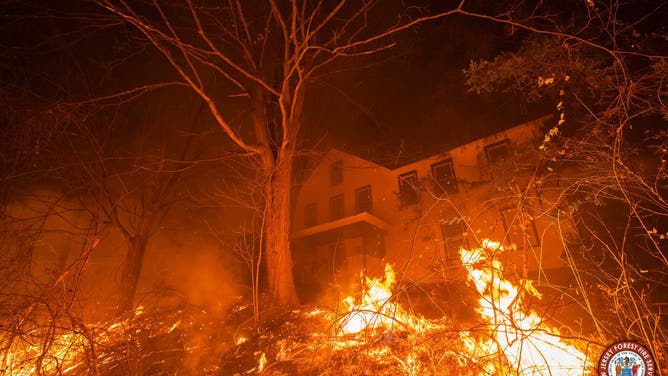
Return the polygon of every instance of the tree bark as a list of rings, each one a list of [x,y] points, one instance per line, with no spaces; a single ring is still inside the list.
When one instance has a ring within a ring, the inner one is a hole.
[[[266,186],[266,192],[264,238],[264,247],[270,301],[270,305],[275,306],[298,304],[299,300],[296,291],[293,276],[291,251],[290,246],[290,199],[292,164],[294,152],[291,148],[282,148],[277,158],[277,162],[270,172],[269,182]]]

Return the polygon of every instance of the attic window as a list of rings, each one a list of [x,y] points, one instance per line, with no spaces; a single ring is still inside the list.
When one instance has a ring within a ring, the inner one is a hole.
[[[501,161],[505,158],[510,155],[510,143],[509,139],[506,139],[490,144],[484,147],[485,152],[487,160],[491,163],[497,163]]]
[[[338,161],[333,162],[330,167],[330,185],[335,186],[333,185],[341,184],[343,181],[343,165],[342,160],[338,160]]]
[[[399,189],[401,206],[403,207],[415,204],[419,202],[417,170],[413,170],[403,174],[399,175]]]
[[[452,158],[444,160],[431,165],[431,169],[435,184],[435,193],[440,196],[444,193],[456,193],[458,190],[457,182],[454,170]]]

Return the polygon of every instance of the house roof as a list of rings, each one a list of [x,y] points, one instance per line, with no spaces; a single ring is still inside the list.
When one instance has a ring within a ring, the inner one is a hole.
[[[478,140],[494,135],[531,122],[547,122],[553,115],[545,115],[513,126],[509,126],[480,135],[457,139],[452,142],[425,144],[405,140],[380,142],[365,148],[354,148],[343,145],[331,146],[318,158],[312,159],[304,165],[302,169],[298,169],[302,175],[298,177],[298,181],[307,181],[316,166],[328,159],[333,161],[343,156],[348,159],[355,159],[361,162],[391,170],[395,170],[430,157],[436,156],[443,153]]]
[[[531,122],[544,121],[552,117],[552,115],[545,115],[519,124],[515,124],[481,134],[468,134],[468,137],[461,137],[444,142],[436,143],[424,143],[417,139],[404,139],[396,141],[388,141],[375,145],[357,150],[350,150],[345,146],[339,146],[335,149],[360,159],[368,161],[391,170],[400,168],[421,160],[425,159],[473,142],[508,130]]]

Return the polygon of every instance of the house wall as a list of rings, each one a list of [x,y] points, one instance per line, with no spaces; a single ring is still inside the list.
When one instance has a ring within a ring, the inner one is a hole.
[[[373,213],[382,218],[389,218],[396,209],[395,204],[396,196],[393,190],[394,186],[394,175],[391,170],[373,163],[340,151],[332,149],[323,159],[311,174],[300,190],[292,225],[294,231],[305,228],[305,219],[306,205],[314,203],[317,205],[317,223],[321,224],[330,221],[330,198],[343,193],[344,199],[344,216],[350,216],[355,214],[355,190],[370,185],[372,189],[372,203]],[[341,184],[330,185],[330,166],[337,161],[343,161],[343,180]]]
[[[420,283],[463,279],[464,272],[456,252],[448,249],[442,227],[442,222],[463,217],[466,236],[462,238],[464,246],[476,246],[484,237],[515,244],[518,248],[505,254],[509,272],[536,277],[544,270],[564,267],[561,259],[562,245],[558,226],[540,209],[541,201],[535,190],[526,188],[532,172],[522,164],[531,167],[532,159],[520,157],[520,165],[504,165],[505,159],[495,163],[488,162],[484,147],[509,138],[512,150],[526,149],[530,156],[539,152],[534,141],[542,139],[542,119],[538,119],[425,159],[391,170],[338,150],[331,150],[304,183],[298,198],[293,223],[293,232],[305,228],[305,207],[310,203],[317,203],[319,224],[329,221],[329,202],[333,195],[344,194],[344,216],[355,215],[355,190],[369,184],[372,190],[373,214],[392,226],[385,234],[385,256],[379,263],[390,262],[396,271],[403,272],[403,278]],[[433,185],[432,164],[452,158],[458,191],[441,197]],[[412,171],[417,171],[420,198],[418,203],[402,207],[399,192],[399,176]],[[521,218],[511,209],[502,218],[501,209],[517,208],[520,198],[526,208],[523,213],[525,233],[518,229],[509,233],[506,229]],[[343,180],[341,184],[330,186],[330,165],[336,161],[343,161]],[[314,242],[311,250],[302,244],[295,252],[314,252],[318,247]],[[355,239],[343,239],[346,250],[351,247]],[[524,241],[525,234],[529,234],[530,242]],[[515,173],[512,168],[525,169]],[[378,274],[383,268],[374,268]],[[317,253],[326,254],[321,248]]]
[[[396,209],[395,175],[389,169],[346,153],[334,149],[327,153],[302,186],[300,190],[295,211],[292,218],[292,226],[293,232],[306,228],[306,205],[315,204],[317,209],[317,224],[330,223],[330,201],[334,196],[343,195],[344,208],[343,217],[356,215],[356,189],[371,186],[371,205],[373,214],[380,218],[386,219],[391,218]],[[344,263],[345,253],[359,255],[363,244],[363,238],[359,236],[348,237],[328,238],[324,240],[301,242],[293,245],[298,266],[295,271],[296,280],[317,289],[321,289],[332,283],[346,283],[358,273],[363,262],[368,274],[380,274],[384,266],[383,259],[367,257],[363,260],[358,257],[351,257]],[[337,161],[343,161],[343,174],[342,183],[333,185],[330,182],[330,166]]]

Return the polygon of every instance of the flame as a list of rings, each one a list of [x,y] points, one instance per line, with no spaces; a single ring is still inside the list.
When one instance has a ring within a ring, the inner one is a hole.
[[[267,362],[266,354],[263,352],[262,352],[258,362],[257,373],[262,372],[264,369],[265,365]]]
[[[3,357],[1,366],[8,375],[21,375],[50,374],[60,370],[65,373],[71,371],[77,367],[77,365],[61,369],[63,364],[71,364],[79,355],[85,351],[87,340],[82,334],[72,332],[54,336],[46,353],[44,350],[44,344],[40,342],[22,346],[23,342],[13,341]],[[33,361],[42,358],[40,362]]]
[[[104,352],[105,346],[127,341],[127,330],[130,326],[130,320],[144,315],[144,306],[138,306],[133,313],[133,318],[126,318],[120,321],[90,324],[86,328],[68,329],[59,327],[57,323],[53,323],[49,326],[39,326],[21,335],[7,336],[0,336],[0,374],[11,376],[24,376],[40,374],[48,375],[81,374],[83,368],[88,367],[92,348],[96,348],[99,365],[112,359],[112,354]],[[172,333],[182,324],[180,319],[172,323],[157,322],[168,335]],[[140,333],[143,329],[135,328],[133,333]]]
[[[167,328],[167,333],[170,334],[181,324],[181,320],[177,320],[168,330]]]
[[[242,344],[246,342],[247,340],[248,339],[244,336],[240,336],[236,338],[235,343],[237,346]]]
[[[364,294],[358,300],[350,296],[343,300],[346,314],[338,321],[338,336],[334,342],[334,349],[342,349],[365,345],[364,354],[382,364],[392,361],[399,365],[404,374],[411,375],[423,374],[429,365],[422,361],[433,351],[427,341],[445,341],[446,345],[440,348],[461,367],[470,370],[474,364],[480,375],[550,375],[555,376],[577,374],[588,375],[589,360],[576,346],[563,340],[558,329],[550,326],[533,310],[525,306],[523,297],[528,295],[540,299],[541,295],[529,280],[522,280],[515,284],[510,280],[503,277],[503,263],[495,257],[507,250],[497,242],[484,240],[481,247],[472,250],[460,249],[460,255],[462,263],[467,272],[467,279],[475,288],[479,295],[477,311],[482,317],[484,325],[476,328],[475,334],[464,330],[453,337],[445,320],[428,320],[409,312],[394,300],[392,289],[397,281],[392,267],[388,264],[382,278],[365,278]],[[405,342],[412,345],[398,353],[391,343],[387,344],[384,339],[399,331],[408,333]]]
[[[256,364],[249,372],[268,372],[268,359],[280,362],[294,360],[306,347],[325,357],[339,352],[339,359],[353,359],[348,357],[363,357],[384,369],[392,369],[396,374],[413,375],[442,374],[499,375],[587,375],[590,361],[575,341],[565,341],[557,328],[550,326],[526,304],[527,297],[539,299],[541,293],[527,280],[515,280],[504,276],[504,265],[496,256],[507,250],[498,243],[486,239],[479,248],[459,250],[462,264],[467,273],[467,279],[478,294],[476,309],[483,323],[470,330],[463,330],[444,318],[429,320],[413,313],[398,302],[395,295],[396,276],[390,264],[386,265],[383,276],[378,278],[363,277],[364,287],[360,297],[349,296],[343,300],[343,312],[337,315],[326,309],[316,308],[306,313],[307,317],[321,317],[328,329],[314,330],[311,336],[298,338],[302,343],[290,342],[290,337],[252,354],[252,363]],[[135,327],[129,319],[88,326],[86,330],[52,333],[48,344],[39,341],[44,335],[36,330],[22,337],[0,338],[0,372],[9,375],[54,374],[79,374],[83,372],[94,343],[100,364],[115,359],[104,344],[122,343],[127,340],[127,329],[132,328],[134,334],[147,327]],[[176,333],[193,322],[160,319],[153,329],[162,334]],[[137,307],[134,317],[150,317],[142,307]],[[249,338],[239,335],[234,339],[237,345],[247,342]],[[330,351],[322,351],[327,345]]]
[[[358,303],[355,303],[355,297],[349,296],[342,301],[347,314],[339,321],[341,333],[345,335],[352,335],[369,330],[384,329],[391,330],[396,327],[402,330],[418,333],[423,333],[430,329],[438,328],[438,325],[408,312],[396,302],[391,300],[393,295],[392,288],[396,282],[395,274],[391,264],[386,264],[383,278],[374,278],[364,277],[365,283],[365,291]]]
[[[468,350],[478,354],[486,352],[491,354],[497,352],[503,355],[508,364],[508,370],[494,369],[495,373],[506,372],[521,375],[547,374],[557,376],[577,373],[582,374],[587,365],[587,357],[574,346],[563,341],[557,328],[547,325],[535,311],[523,306],[522,294],[528,294],[538,298],[542,297],[529,281],[521,281],[518,287],[503,277],[503,264],[491,256],[504,252],[505,248],[497,242],[484,240],[481,248],[470,250],[460,249],[460,257],[468,273],[468,280],[473,284],[480,295],[478,311],[489,324],[491,339],[487,341],[479,341],[465,340]]]

